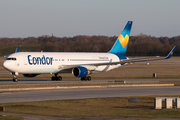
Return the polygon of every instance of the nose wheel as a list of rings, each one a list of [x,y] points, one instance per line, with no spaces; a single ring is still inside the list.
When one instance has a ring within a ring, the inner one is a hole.
[[[13,82],[17,82],[18,80],[16,76],[13,76]]]

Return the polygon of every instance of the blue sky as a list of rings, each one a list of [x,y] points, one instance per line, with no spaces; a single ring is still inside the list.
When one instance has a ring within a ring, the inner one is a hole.
[[[0,37],[32,37],[32,36],[36,37],[44,35],[52,35],[59,37],[72,37],[78,35],[93,35],[118,36],[124,27],[127,21],[133,21],[133,25],[131,35],[138,35],[142,33],[149,35],[158,37],[163,36],[171,37],[180,35],[180,14],[179,16],[180,8],[180,0],[1,0],[0,3]]]

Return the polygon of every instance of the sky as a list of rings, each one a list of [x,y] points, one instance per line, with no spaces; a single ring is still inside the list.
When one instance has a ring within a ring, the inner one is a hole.
[[[133,21],[133,24],[131,32],[131,36],[138,35],[141,33],[157,37],[165,36],[170,37],[176,36],[180,35],[180,0],[0,0],[0,37],[7,37],[11,38],[18,37],[22,38],[29,37],[38,37],[44,35],[53,35],[57,37],[71,37],[79,35],[97,35],[114,36],[118,36],[121,32],[128,21]]]

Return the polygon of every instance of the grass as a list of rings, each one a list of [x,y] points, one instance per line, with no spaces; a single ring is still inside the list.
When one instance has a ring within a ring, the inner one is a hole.
[[[180,81],[161,81],[158,83],[163,84],[174,84],[174,86],[180,86]]]
[[[24,120],[24,118],[19,116],[16,116],[8,115],[6,116],[0,116],[0,120]]]
[[[134,98],[135,97],[123,97],[103,98],[84,99],[64,100],[43,101],[35,102],[11,103],[6,103],[0,104],[6,107],[6,112],[19,113],[31,114],[40,115],[51,116],[72,117],[97,117],[104,116],[115,117],[113,116],[120,117],[135,117],[156,118],[180,118],[180,109],[175,110],[173,109],[166,109],[164,108],[160,110],[155,110],[154,107],[154,98],[158,96],[139,96],[135,98],[140,98],[140,103],[131,103],[127,100],[130,98]],[[174,97],[180,97],[180,95],[178,96],[171,96]]]

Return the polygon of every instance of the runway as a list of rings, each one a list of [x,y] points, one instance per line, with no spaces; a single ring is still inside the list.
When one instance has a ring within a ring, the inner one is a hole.
[[[22,91],[4,92],[0,93],[0,103],[17,102],[37,101],[50,100],[54,100],[73,99],[78,99],[91,98],[110,97],[114,97],[133,96],[154,95],[180,95],[180,86],[174,86],[172,87],[126,87],[106,88],[97,88],[89,89],[91,88],[72,89],[64,89],[44,90],[38,90]]]

